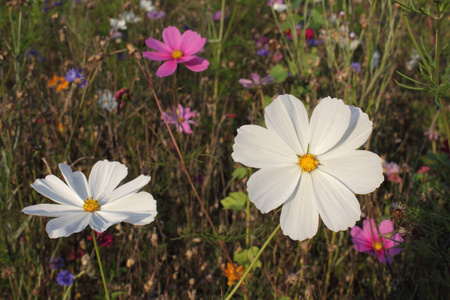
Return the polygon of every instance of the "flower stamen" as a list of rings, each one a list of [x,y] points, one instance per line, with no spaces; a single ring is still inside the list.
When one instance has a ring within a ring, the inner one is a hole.
[[[303,155],[300,157],[299,158],[298,164],[302,170],[302,171],[306,172],[310,172],[314,170],[315,170],[319,163],[317,159],[316,160],[315,155],[309,154],[310,153]]]
[[[382,248],[382,244],[379,242],[375,242],[374,245],[374,247],[376,251],[380,251]]]
[[[172,56],[174,59],[178,59],[182,57],[183,56],[183,52],[179,50],[174,50],[172,54]]]
[[[99,207],[98,200],[94,200],[93,197],[88,197],[85,201],[83,205],[84,210],[88,212],[91,212],[98,211],[100,206]]]
[[[182,117],[179,117],[178,119],[178,123],[182,123],[186,120]]]

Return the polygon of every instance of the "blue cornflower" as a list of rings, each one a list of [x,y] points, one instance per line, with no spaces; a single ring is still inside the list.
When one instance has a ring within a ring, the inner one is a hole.
[[[73,83],[77,84],[80,88],[84,88],[86,83],[86,81],[82,73],[81,74],[82,68],[74,68],[67,71],[65,78],[65,80],[71,83],[73,82]]]
[[[361,70],[361,66],[358,62],[354,62],[353,64],[352,62],[352,67],[354,71],[354,72],[359,73]]]
[[[258,50],[257,53],[258,56],[263,57],[268,56],[270,53],[270,51],[266,49],[262,48]]]
[[[71,273],[67,270],[62,270],[57,276],[56,280],[59,285],[64,286],[68,286],[72,285],[74,281],[73,274]]]
[[[60,269],[64,267],[64,259],[62,258],[55,258],[50,264],[50,268],[56,270],[56,269]]]

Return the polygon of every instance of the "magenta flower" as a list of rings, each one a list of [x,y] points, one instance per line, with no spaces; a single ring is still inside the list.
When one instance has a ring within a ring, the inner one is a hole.
[[[177,130],[177,131],[181,133],[184,132],[188,134],[192,134],[193,132],[190,127],[190,124],[195,124],[197,123],[193,120],[188,120],[196,116],[196,113],[189,110],[191,109],[187,107],[185,108],[180,104],[178,104],[178,108],[176,111],[175,107],[171,107],[173,111],[172,114],[165,112],[164,111],[164,116],[166,120],[169,124],[176,124]],[[162,115],[161,117],[162,121],[164,119]]]
[[[259,74],[255,73],[250,73],[252,80],[248,79],[242,78],[237,81],[245,88],[250,89],[256,86],[262,85],[264,86],[265,85],[273,82],[273,78],[269,75],[265,76],[266,77],[261,78]]]
[[[384,263],[388,262],[392,264],[393,260],[391,256],[400,253],[403,249],[397,247],[403,240],[399,233],[391,235],[394,229],[393,222],[389,219],[382,221],[377,229],[374,219],[366,218],[363,222],[363,229],[355,225],[351,230],[352,241],[354,244],[355,251],[367,253],[378,258],[380,262]]]
[[[396,183],[401,183],[402,181],[402,179],[399,175],[400,171],[400,169],[399,165],[394,162],[386,163],[388,162],[383,162],[383,171],[386,175],[387,176],[387,180]]]
[[[181,35],[180,31],[175,26],[169,26],[164,29],[162,35],[164,43],[152,38],[150,38],[145,41],[147,46],[152,49],[156,50],[156,52],[151,51],[143,52],[143,56],[149,60],[158,61],[166,61],[159,68],[156,73],[157,76],[162,77],[168,76],[174,73],[177,68],[177,63],[184,63],[187,68],[194,72],[200,72],[206,70],[210,63],[206,59],[195,56],[194,54],[200,51],[206,42],[206,38],[202,38],[198,33],[188,30]]]

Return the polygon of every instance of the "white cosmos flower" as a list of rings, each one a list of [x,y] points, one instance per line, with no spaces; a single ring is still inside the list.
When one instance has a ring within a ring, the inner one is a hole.
[[[261,169],[252,175],[247,184],[250,199],[262,213],[266,213],[283,204],[280,221],[283,232],[294,240],[302,240],[313,237],[318,230],[319,214],[327,227],[334,231],[344,230],[355,225],[361,214],[359,202],[354,194],[366,194],[375,190],[383,181],[381,158],[372,152],[356,149],[366,142],[372,130],[372,124],[367,115],[358,108],[346,105],[342,100],[328,97],[321,100],[315,109],[309,121],[307,112],[301,101],[292,95],[281,95],[265,108],[265,121],[267,128],[255,125],[245,125],[238,129],[232,155],[234,160],[247,166]]]
[[[102,107],[102,108],[107,110],[110,112],[117,108],[118,104],[115,98],[110,90],[99,90],[98,93],[99,97],[98,102]]]
[[[59,204],[40,204],[26,207],[21,211],[27,214],[49,217],[57,217],[48,222],[46,228],[51,239],[70,235],[81,231],[88,225],[97,232],[102,232],[112,225],[121,222],[126,222],[136,225],[145,225],[153,221],[157,213],[156,208],[156,202],[151,194],[144,192],[137,192],[150,181],[150,176],[141,175],[135,179],[118,187],[119,183],[128,175],[127,167],[119,162],[111,162],[105,160],[97,162],[93,167],[88,180],[82,172],[72,172],[70,166],[60,163],[59,167],[67,184],[54,175],[49,175],[42,179],[37,179],[31,186],[40,194]]]

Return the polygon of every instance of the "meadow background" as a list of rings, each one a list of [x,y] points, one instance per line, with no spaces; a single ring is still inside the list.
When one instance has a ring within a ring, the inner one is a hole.
[[[60,1],[14,0],[0,3],[0,111],[1,115],[0,200],[1,221],[0,248],[0,299],[103,299],[104,295],[89,230],[60,239],[50,239],[45,231],[48,218],[28,216],[20,212],[27,205],[52,202],[34,191],[29,184],[52,173],[61,178],[57,165],[64,162],[87,175],[96,160],[122,161],[129,169],[128,181],[142,174],[151,175],[151,183],[144,188],[157,200],[158,215],[154,223],[139,227],[124,223],[109,228],[101,253],[110,292],[118,299],[224,299],[234,285],[228,285],[226,249],[236,266],[246,268],[279,222],[280,212],[275,210],[263,216],[248,199],[245,184],[253,170],[234,163],[230,155],[237,127],[247,124],[264,125],[264,109],[277,95],[289,93],[303,100],[310,112],[322,97],[330,96],[343,99],[345,103],[359,107],[368,114],[374,125],[371,137],[363,147],[380,155],[385,161],[386,180],[373,194],[358,196],[362,209],[361,221],[370,216],[378,223],[389,218],[403,237],[402,252],[395,256],[393,264],[382,264],[374,256],[354,251],[350,230],[334,233],[321,224],[316,237],[300,242],[292,240],[279,231],[260,257],[256,266],[234,297],[252,299],[445,299],[450,291],[449,133],[449,1],[401,1],[407,8],[388,0],[287,1],[288,9],[279,13],[264,1],[249,0],[231,1],[153,1],[154,7],[142,7],[139,1]],[[168,26],[175,26],[182,32],[190,28],[208,39],[203,52],[198,55],[209,60],[210,67],[196,74],[180,64],[173,75],[163,78],[154,75],[160,64],[142,58],[141,51],[150,51],[143,41],[150,37],[161,40],[161,31]],[[183,158],[181,162],[155,100],[155,94],[166,113],[180,104],[196,112],[191,133],[177,132],[175,124],[169,124]],[[117,107],[102,105],[104,89],[114,94],[122,88],[128,88],[128,96],[118,100]],[[63,77],[72,68],[79,68],[87,83],[76,81],[66,84],[53,76]],[[72,286],[60,286],[56,279],[61,270],[66,270],[75,276]],[[126,28],[111,25],[110,18],[117,18],[126,12],[135,14],[127,19]],[[243,86],[238,79],[251,79],[251,73],[258,73],[265,81]],[[215,229],[209,223],[198,199],[203,203]],[[59,258],[60,265],[55,267],[54,258]]]

